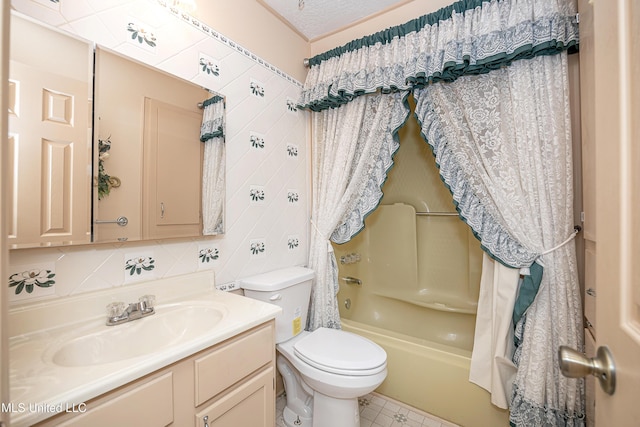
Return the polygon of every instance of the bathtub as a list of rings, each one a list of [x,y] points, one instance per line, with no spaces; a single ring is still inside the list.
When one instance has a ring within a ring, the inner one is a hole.
[[[368,217],[365,229],[348,243],[333,246],[339,265],[340,290],[337,295],[343,329],[366,337],[382,346],[388,354],[388,376],[376,392],[465,427],[493,427],[508,426],[508,412],[492,406],[488,392],[468,381],[473,344],[481,268],[482,252],[477,241],[466,225],[455,216],[418,216],[412,204],[396,203],[391,205],[382,205]]]
[[[468,381],[470,362],[470,351],[416,338],[346,319],[342,319],[343,330],[355,333],[373,341],[385,349],[387,353],[388,374],[386,379],[376,392],[452,422],[464,427],[497,427],[509,425],[508,412],[491,405],[489,394],[484,390]]]

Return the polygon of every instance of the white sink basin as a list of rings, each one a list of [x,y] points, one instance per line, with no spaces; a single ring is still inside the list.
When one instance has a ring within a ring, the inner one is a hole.
[[[181,343],[185,343],[209,333],[226,315],[226,309],[215,304],[193,302],[157,306],[155,314],[136,320],[113,326],[95,325],[81,328],[53,343],[45,353],[45,360],[56,365],[68,367],[89,366],[116,362],[145,355]]]

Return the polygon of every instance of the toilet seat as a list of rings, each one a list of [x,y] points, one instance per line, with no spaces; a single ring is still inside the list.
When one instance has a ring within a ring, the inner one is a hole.
[[[300,359],[309,365],[326,372],[342,375],[361,376],[374,375],[386,369],[386,353],[381,347],[367,339],[352,333],[340,330],[325,328],[319,328],[300,339],[293,346],[294,354]]]

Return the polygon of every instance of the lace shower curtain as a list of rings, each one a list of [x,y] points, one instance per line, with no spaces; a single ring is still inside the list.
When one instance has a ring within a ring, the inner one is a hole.
[[[571,235],[570,212],[571,194],[570,154],[566,153],[568,105],[566,101],[566,65],[552,66],[538,59],[575,49],[579,40],[573,0],[462,0],[440,10],[358,40],[311,58],[311,66],[298,105],[320,114],[330,109],[338,112],[367,94],[412,91],[422,102],[416,116],[422,121],[424,137],[433,145],[443,179],[449,186],[463,218],[473,229],[485,249],[498,263],[485,256],[479,322],[486,321],[477,330],[472,379],[494,393],[493,401],[500,406],[510,405],[513,426],[583,426],[582,380],[566,380],[558,371],[554,346],[574,343],[579,350],[582,346],[581,307],[575,280],[575,257],[572,243],[561,245]],[[347,213],[335,230],[343,230],[338,241],[347,241],[360,226],[361,212]],[[327,309],[336,315],[335,286],[325,288],[324,300],[317,299],[311,313]],[[438,122],[440,104],[429,99],[437,95],[451,103],[450,122]],[[486,83],[488,92],[467,93],[467,84],[456,86],[459,79]],[[494,196],[521,197],[514,206],[495,205],[487,194]],[[482,98],[485,108],[475,108],[456,101],[449,91],[462,87],[456,95],[471,103]],[[478,164],[483,160],[484,174],[465,174],[462,163]],[[478,122],[496,124],[483,130],[483,146],[476,145]],[[488,84],[513,67],[519,67],[517,74],[500,77],[506,86]],[[469,146],[468,157],[461,161],[464,150],[454,151],[449,146]],[[445,128],[459,137],[454,143],[443,137]],[[485,188],[485,195],[466,191],[495,183],[499,185]],[[547,193],[555,196],[565,191],[566,199],[543,199]],[[314,237],[332,234],[327,229],[316,229]],[[323,191],[342,191],[342,187],[325,187]],[[335,258],[328,271],[335,276]],[[511,317],[517,328],[514,343]],[[519,224],[522,212],[527,213],[523,225]],[[315,147],[322,140],[313,135]],[[547,84],[554,92],[544,93]],[[499,143],[506,153],[493,146]],[[545,343],[540,352],[536,343]],[[551,313],[555,308],[564,314]]]
[[[516,351],[511,365],[511,345],[482,338],[494,328],[511,332],[513,306],[496,306],[498,313],[492,313],[491,294],[507,290],[513,297],[518,285],[518,275],[512,273],[500,280],[495,280],[493,261],[485,259],[481,287],[471,380],[492,391],[493,402],[505,408],[509,398],[511,402],[511,423],[518,426],[583,426],[582,380],[564,378],[558,371],[557,351],[561,344],[582,350],[581,306],[574,244],[569,238],[573,235],[572,153],[566,53],[515,62],[509,67],[478,76],[465,76],[452,83],[438,83],[413,92],[417,102],[416,115],[422,124],[422,132],[434,151],[442,178],[451,191],[459,213],[478,236],[484,249],[507,266],[519,268],[532,266],[528,275],[536,276],[543,272],[537,295],[523,314],[516,310]],[[509,396],[503,396],[497,389],[503,384],[512,389]],[[492,323],[491,317],[497,315],[502,319],[502,324]],[[502,353],[494,354],[493,344],[501,345]],[[520,295],[526,285],[520,284]],[[531,265],[532,254],[536,262]]]
[[[341,328],[336,296],[338,289],[338,270],[330,239],[338,243],[348,240],[362,228],[365,216],[376,208],[382,196],[381,190],[388,169],[392,166],[392,157],[398,147],[397,131],[407,118],[409,110],[405,102],[406,93],[397,92],[390,94],[378,94],[363,96],[346,105],[333,109],[326,110],[313,115],[313,190],[312,231],[309,260],[309,267],[315,270],[316,275],[312,291],[307,329],[313,330],[319,327]]]
[[[202,188],[203,235],[215,235],[223,232],[223,208],[225,195],[224,191],[225,183],[225,175],[224,117],[224,98],[216,95],[203,102],[204,109],[200,140],[204,143],[203,175]]]

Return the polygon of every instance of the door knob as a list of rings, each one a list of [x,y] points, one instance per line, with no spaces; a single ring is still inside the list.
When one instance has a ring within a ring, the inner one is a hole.
[[[599,381],[601,387],[607,394],[611,395],[615,393],[616,380],[615,376],[616,372],[614,361],[611,353],[607,346],[602,346],[597,349],[596,357],[592,358],[588,358],[583,354],[569,347],[564,346],[560,346],[558,352],[560,369],[564,376],[570,378],[575,378],[584,377],[588,375],[594,375]]]

